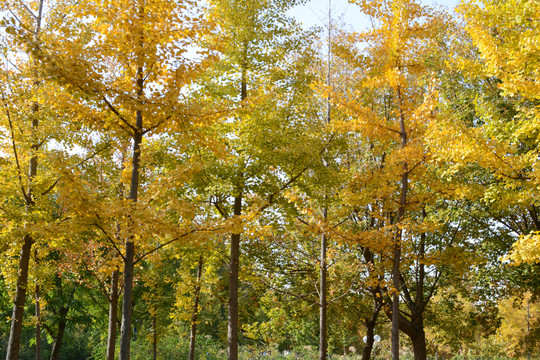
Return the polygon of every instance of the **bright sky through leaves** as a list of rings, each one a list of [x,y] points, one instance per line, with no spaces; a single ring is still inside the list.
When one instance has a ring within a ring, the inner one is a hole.
[[[289,13],[293,16],[307,28],[313,26],[323,26],[328,23],[328,16],[329,0],[310,0],[304,5],[298,6],[292,9]],[[347,0],[330,0],[332,19],[338,19],[348,26],[352,27],[355,31],[360,31],[370,27],[369,17],[361,13],[358,7]],[[445,8],[451,11],[459,4],[460,0],[425,0],[421,3],[439,8]]]

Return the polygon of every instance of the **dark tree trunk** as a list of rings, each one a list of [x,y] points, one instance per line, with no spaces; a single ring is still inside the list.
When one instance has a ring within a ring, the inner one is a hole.
[[[414,358],[416,360],[427,360],[427,354],[426,345],[425,334],[423,330],[418,331],[415,338],[411,338],[413,344]]]
[[[396,240],[394,247],[392,276],[394,291],[392,298],[392,360],[399,360],[399,326],[400,322],[399,301],[399,293],[401,286],[400,270],[401,252],[401,246],[403,231],[400,226],[405,217],[407,201],[408,185],[408,165],[405,160],[402,165],[403,171],[401,178],[401,190],[400,203],[398,213],[397,224],[399,228],[397,231]],[[399,103],[399,117],[401,144],[401,149],[405,149],[408,141],[407,135],[401,90],[398,85],[397,91],[397,95]]]
[[[7,348],[6,360],[17,360],[19,354],[23,320],[27,286],[29,265],[33,240],[29,233],[23,236],[23,245],[20,253],[16,292],[13,307],[10,331]],[[36,153],[40,145],[39,139],[37,137],[39,125],[39,120],[35,117],[32,120],[32,128],[33,144],[30,146],[33,153],[29,163],[28,175],[29,183],[27,192],[22,194],[25,200],[27,211],[31,211],[34,204],[33,196],[32,181],[37,176],[38,158]],[[36,24],[34,35],[38,38],[41,32],[41,24],[44,0],[40,0],[37,15],[35,18]],[[35,115],[39,112],[39,104],[35,101],[32,105],[32,113]],[[39,83],[36,70],[34,85],[37,87]],[[16,151],[16,144],[13,136],[13,143],[14,151]]]
[[[35,335],[36,339],[36,360],[41,360],[41,327],[40,304],[40,288],[38,284],[36,284],[35,289],[35,305],[36,327]]]
[[[367,360],[371,359],[371,356],[374,344],[374,333],[375,327],[381,307],[381,303],[375,300],[373,311],[371,317],[365,319],[366,333],[366,342],[362,354],[362,360]]]
[[[399,324],[400,316],[399,305],[400,271],[401,245],[398,243],[401,239],[401,236],[398,236],[398,240],[394,246],[392,275],[393,282],[392,282],[394,290],[392,297],[392,318],[391,316],[392,324],[391,336],[392,350],[392,360],[399,360]],[[398,231],[401,233],[401,230]]]
[[[197,271],[197,281],[195,289],[195,295],[193,311],[191,319],[190,343],[189,350],[189,360],[195,360],[195,351],[196,341],[197,325],[198,309],[200,292],[201,288],[202,271],[203,263],[203,257],[200,255],[199,259]]]
[[[29,264],[31,254],[32,238],[28,234],[24,236],[24,242],[21,250],[19,262],[19,270],[17,280],[16,292],[13,309],[9,340],[8,341],[6,360],[18,360],[23,319],[27,285]]]
[[[107,349],[106,360],[114,360],[115,356],[115,352],[117,332],[118,310],[118,300],[119,296],[118,291],[119,274],[119,270],[117,269],[112,273],[111,280],[111,285],[109,303],[109,319],[108,330],[107,345]]]
[[[157,344],[158,340],[157,333],[157,308],[155,305],[154,309],[154,313],[152,316],[152,321],[153,341],[153,360],[157,360]]]
[[[425,334],[423,324],[423,320],[422,309],[416,308],[411,315],[412,319],[410,320],[402,315],[400,316],[399,321],[399,329],[407,335],[411,340],[413,344],[414,358],[416,360],[427,360],[427,352],[426,347]],[[392,319],[392,315],[390,311],[387,311],[386,313],[389,319]]]
[[[233,234],[231,235],[230,254],[229,290],[229,302],[228,325],[228,356],[229,360],[238,360],[238,345],[239,325],[238,316],[239,312],[238,305],[239,273],[240,241],[240,234]],[[234,198],[234,216],[241,216],[242,206],[242,195],[240,194]]]
[[[130,360],[130,349],[132,318],[132,306],[135,246],[132,237],[127,237],[125,244],[124,271],[124,289],[122,307],[122,312],[121,335],[119,360]],[[143,136],[143,118],[141,110],[136,110],[136,122],[135,131],[133,135],[133,143],[132,168],[129,199],[136,203],[138,195],[140,172],[140,167],[141,147]],[[140,98],[143,94],[144,84],[143,69],[139,66],[136,77],[138,90],[137,95]]]
[[[239,334],[238,304],[239,270],[240,240],[241,234],[239,233],[231,235],[230,253],[229,286],[228,333],[227,339],[228,343],[227,349],[229,360],[238,360],[238,332]],[[244,40],[243,47],[243,57],[241,63],[241,82],[240,95],[242,104],[248,97],[247,88],[247,80],[248,42]],[[240,216],[242,211],[242,201],[243,183],[236,183],[236,189],[237,194],[235,194],[233,212],[234,216]]]
[[[370,326],[369,322],[367,320],[366,322],[366,341],[363,349],[362,356],[362,360],[370,360],[371,358],[371,354],[373,349],[374,341],[374,327]]]
[[[50,360],[58,360],[60,352],[64,334],[65,334],[65,330],[67,323],[67,315],[69,311],[69,307],[61,307],[59,311],[59,319],[58,330],[57,335],[54,341],[50,358]]]
[[[134,243],[130,241],[126,241],[125,248],[126,250],[124,262],[124,293],[122,307],[121,337],[120,350],[119,356],[120,360],[129,360],[130,356],[131,325],[132,323],[132,300],[134,259]]]
[[[327,360],[327,288],[327,236],[323,233],[321,237],[320,262],[320,294],[319,305],[320,309],[319,324],[319,360]],[[324,213],[326,219],[327,210],[325,207]]]

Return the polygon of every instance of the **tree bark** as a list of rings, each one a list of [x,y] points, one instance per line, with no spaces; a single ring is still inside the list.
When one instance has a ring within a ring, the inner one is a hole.
[[[111,284],[109,304],[109,319],[108,330],[107,345],[107,349],[106,360],[114,360],[115,356],[115,351],[117,331],[118,311],[118,300],[119,296],[118,291],[119,274],[119,270],[117,269],[113,271],[111,278]]]
[[[230,249],[229,292],[228,333],[228,344],[227,351],[229,360],[238,360],[238,334],[239,330],[238,309],[239,268],[240,242],[241,233],[231,233],[231,240]],[[240,96],[242,105],[248,96],[247,89],[247,79],[248,43],[246,39],[243,43],[243,57],[241,63],[241,81]],[[240,182],[236,184],[236,193],[234,199],[233,212],[234,216],[240,216],[242,211],[242,198],[243,186]]]
[[[427,360],[427,354],[426,343],[425,334],[423,330],[424,329],[420,329],[414,338],[411,338],[413,345],[414,359],[417,360]]]
[[[154,313],[152,316],[152,322],[153,342],[153,360],[157,360],[157,344],[158,340],[157,335],[157,306],[154,306]]]
[[[58,360],[59,358],[63,337],[65,333],[65,329],[67,324],[67,316],[70,307],[61,307],[59,311],[59,322],[57,335],[54,341],[51,353],[50,360]]]
[[[124,271],[124,289],[122,306],[122,314],[121,335],[119,360],[130,360],[130,349],[132,318],[132,306],[134,267],[134,261],[135,245],[132,237],[127,237],[125,244]],[[139,186],[141,146],[143,135],[143,118],[141,110],[136,110],[136,129],[133,135],[133,156],[129,199],[137,203]],[[142,67],[138,67],[137,74],[138,98],[143,95],[144,80]]]
[[[327,360],[327,288],[327,236],[323,233],[321,237],[320,262],[320,294],[319,305],[320,309],[319,324],[319,360]],[[327,210],[325,207],[324,211],[325,219],[327,214]]]
[[[10,332],[8,343],[6,360],[18,360],[19,353],[25,302],[28,278],[29,263],[31,254],[31,248],[33,241],[30,235],[28,234],[24,236],[24,242],[21,251],[19,261],[19,268],[17,282],[16,293],[14,302]]]
[[[406,160],[402,164],[403,172],[401,178],[401,190],[400,203],[398,211],[397,223],[398,227],[393,255],[393,265],[392,274],[393,286],[395,290],[392,297],[392,360],[399,360],[399,326],[400,322],[399,299],[399,293],[401,285],[400,271],[401,249],[401,243],[403,235],[403,230],[401,227],[401,223],[405,218],[408,188],[408,165]],[[397,95],[399,103],[399,117],[401,144],[401,149],[405,149],[408,141],[405,123],[405,119],[402,96],[400,87],[398,85],[397,90]]]
[[[40,325],[41,320],[40,311],[40,288],[38,284],[36,284],[35,289],[35,305],[36,327],[35,334],[36,340],[36,360],[41,360],[41,323]]]
[[[23,236],[23,244],[20,254],[16,290],[12,313],[12,317],[7,349],[6,360],[17,360],[19,354],[25,303],[28,278],[29,263],[31,255],[31,248],[34,241],[29,233]],[[33,143],[31,146],[32,156],[29,163],[28,176],[29,182],[27,192],[22,194],[25,200],[27,211],[30,212],[34,204],[32,182],[37,174],[38,162],[38,158],[36,153],[40,146],[37,137],[37,133],[39,126],[39,120],[35,117],[32,120],[32,129]],[[44,0],[40,0],[37,15],[35,18],[36,24],[34,36],[39,37],[41,30],[41,24]],[[35,116],[39,112],[39,104],[35,101],[32,105],[32,112]],[[36,87],[40,84],[36,74],[34,84]],[[13,140],[13,145],[15,150],[15,140]]]
[[[376,301],[375,301],[373,311],[371,316],[369,319],[365,318],[366,334],[366,342],[362,354],[362,360],[370,360],[374,344],[374,332],[376,323],[381,307],[381,303]]]
[[[124,293],[122,305],[121,339],[119,356],[120,360],[129,360],[130,356],[131,325],[132,323],[132,297],[134,260],[134,243],[130,241],[126,241],[125,247],[124,274]]]
[[[199,299],[201,287],[201,283],[203,262],[203,258],[201,255],[199,259],[197,271],[197,281],[195,289],[195,295],[193,311],[191,319],[190,343],[189,350],[189,360],[195,360],[195,351],[196,341],[197,323],[198,311]]]
[[[229,289],[229,302],[228,325],[228,360],[238,360],[238,341],[239,325],[238,316],[239,312],[238,305],[239,273],[240,238],[240,233],[234,233],[231,235],[230,254]],[[234,216],[241,216],[242,206],[242,195],[240,194],[234,198]]]

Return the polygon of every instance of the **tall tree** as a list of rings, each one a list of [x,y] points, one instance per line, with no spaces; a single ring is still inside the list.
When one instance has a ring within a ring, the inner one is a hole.
[[[364,193],[366,185],[372,187],[371,199],[366,204],[355,199],[356,206],[381,203],[383,212],[378,214],[380,207],[367,207],[377,219],[384,215],[386,253],[391,245],[392,272],[392,285],[388,287],[390,297],[392,325],[392,359],[399,359],[399,333],[403,319],[400,308],[400,296],[407,300],[407,292],[402,275],[403,251],[409,247],[415,236],[414,221],[426,200],[421,183],[426,178],[426,160],[429,155],[423,143],[423,135],[429,122],[433,122],[436,103],[435,91],[429,84],[430,66],[428,56],[444,22],[444,18],[430,9],[414,1],[399,0],[378,2],[358,1],[359,8],[376,21],[377,28],[357,36],[356,40],[366,42],[368,46],[363,53],[356,50],[345,51],[344,57],[351,59],[359,68],[357,74],[360,86],[350,90],[341,102],[342,107],[352,115],[353,119],[346,128],[361,133],[365,143],[380,160],[381,164],[369,164],[364,175],[359,175],[352,183],[359,192]],[[415,346],[415,358],[426,358],[425,345]],[[422,323],[414,325],[420,330],[412,336],[413,344],[417,337],[423,338]],[[369,247],[381,248],[381,244],[365,244]]]
[[[142,176],[144,165],[141,161],[143,152],[143,141],[146,134],[156,134],[165,130],[182,131],[194,117],[190,115],[191,111],[182,94],[205,65],[206,58],[193,60],[185,56],[189,46],[202,30],[203,22],[194,2],[190,1],[140,1],[118,2],[76,2],[66,8],[62,31],[55,32],[55,37],[45,42],[31,42],[46,68],[46,72],[71,92],[72,97],[66,97],[64,106],[70,107],[79,119],[92,128],[131,138],[131,144],[129,194],[124,201],[116,202],[116,206],[121,206],[126,220],[121,229],[124,240],[124,251],[120,254],[123,260],[123,295],[120,358],[129,360],[132,316],[132,298],[136,245],[147,238],[149,233],[137,233],[144,228],[144,216],[140,212],[146,205],[139,205]]]
[[[300,83],[305,79],[306,58],[301,56],[302,41],[296,32],[297,25],[285,15],[286,10],[298,1],[210,1],[209,16],[217,22],[216,30],[206,41],[207,46],[218,48],[222,54],[222,60],[218,65],[214,79],[205,86],[211,94],[220,96],[229,102],[229,113],[215,136],[223,140],[227,154],[225,158],[217,158],[202,171],[208,182],[202,185],[202,192],[210,196],[219,214],[231,224],[229,274],[228,354],[230,360],[238,359],[239,324],[238,303],[240,259],[240,242],[244,226],[242,222],[268,207],[278,195],[306,170],[306,154],[294,152],[292,147],[284,142],[285,138],[297,145],[302,135],[293,132],[293,125],[303,123],[302,110],[295,101],[302,103],[300,96],[308,90],[307,84]]]
[[[11,222],[6,231],[11,235],[22,236],[22,245],[15,241],[20,247],[18,268],[10,332],[7,350],[7,359],[18,359],[25,303],[28,286],[28,278],[33,245],[40,237],[38,228],[52,219],[53,211],[49,195],[57,183],[49,177],[48,165],[42,167],[43,174],[38,174],[38,166],[45,155],[50,155],[48,148],[49,140],[62,132],[62,118],[48,103],[54,96],[56,89],[45,82],[40,73],[41,68],[26,46],[18,41],[18,34],[25,34],[38,41],[56,28],[57,8],[49,5],[48,21],[45,25],[44,14],[45,1],[41,1],[28,3],[6,1],[1,3],[2,15],[2,64],[0,76],[1,125],[5,134],[9,134],[9,141],[3,143],[3,153],[9,161],[8,166],[2,167],[2,175],[15,178],[17,182],[5,181],[5,185],[12,187],[11,191],[3,192],[3,201],[6,205],[18,203],[17,209],[8,210],[4,215]],[[20,54],[25,54],[22,60]]]

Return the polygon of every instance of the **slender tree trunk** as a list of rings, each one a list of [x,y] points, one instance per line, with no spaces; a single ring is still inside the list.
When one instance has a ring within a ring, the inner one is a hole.
[[[116,339],[117,333],[118,309],[118,300],[119,296],[118,291],[119,274],[119,270],[117,269],[113,271],[111,278],[111,284],[109,304],[109,319],[108,330],[107,345],[107,349],[106,360],[114,360],[115,356]]]
[[[131,327],[132,323],[132,298],[133,280],[134,272],[133,274],[134,264],[133,265],[134,257],[134,243],[130,241],[126,241],[125,246],[124,273],[124,293],[122,305],[121,339],[119,356],[120,360],[129,360],[130,356]]]
[[[133,276],[134,278],[134,261],[135,245],[132,237],[127,237],[125,244],[124,267],[124,289],[122,307],[122,312],[121,335],[119,360],[130,360],[130,344],[131,338],[132,316]],[[129,200],[136,202],[138,198],[139,181],[140,173],[140,165],[141,147],[143,135],[143,118],[141,110],[136,110],[136,130],[133,136],[133,150],[132,169]],[[143,90],[144,80],[142,67],[138,67],[137,74],[138,97],[143,96]]]
[[[371,316],[369,319],[365,318],[366,332],[366,342],[363,351],[362,356],[362,360],[370,360],[374,344],[374,332],[376,323],[381,307],[381,303],[376,301],[375,300],[373,311]]]
[[[392,329],[391,333],[392,353],[392,360],[399,360],[399,319],[400,315],[399,308],[399,299],[400,277],[399,279],[400,268],[401,248],[400,244],[396,240],[396,244],[394,246],[392,275],[394,291],[392,297]],[[402,236],[398,236],[398,240],[399,242]],[[398,231],[401,233],[401,230]]]
[[[323,233],[321,237],[320,262],[320,295],[319,304],[320,308],[319,323],[319,360],[327,360],[327,288],[327,236]],[[324,209],[325,219],[327,214],[327,208]]]
[[[31,236],[28,234],[24,236],[24,242],[21,250],[19,262],[19,270],[18,274],[16,292],[13,309],[10,333],[8,343],[6,360],[18,360],[18,356],[20,347],[20,340],[21,336],[25,302],[28,277],[29,264],[31,253],[31,247],[33,242]]]
[[[327,235],[324,231],[321,236],[320,251],[320,275],[319,304],[320,308],[319,321],[319,360],[327,360],[327,309],[328,305],[327,300],[327,254],[328,240]],[[331,87],[331,53],[332,33],[331,31],[332,27],[331,0],[328,0],[328,42],[327,65],[327,86]],[[330,125],[331,119],[331,97],[328,93],[326,105],[326,123]],[[325,222],[328,220],[328,210],[327,203],[328,195],[324,195],[325,202],[323,210],[323,217]],[[327,167],[327,163],[323,156],[322,161],[325,167]]]
[[[63,337],[65,333],[65,329],[67,324],[67,316],[70,307],[61,307],[59,311],[59,322],[57,335],[54,341],[51,353],[50,360],[58,360],[59,358]]]
[[[238,360],[238,341],[239,327],[238,316],[239,312],[238,305],[239,273],[240,241],[240,233],[234,233],[231,235],[230,254],[229,289],[229,302],[228,325],[228,360]],[[241,216],[242,204],[242,195],[240,194],[234,198],[234,216]]]
[[[190,345],[189,348],[189,360],[195,360],[195,351],[196,341],[197,325],[198,309],[200,292],[201,288],[201,283],[203,262],[203,258],[201,255],[199,259],[197,271],[197,281],[195,289],[195,295],[193,311],[191,319]]]
[[[240,238],[241,234],[232,233],[231,237],[230,251],[229,286],[228,338],[228,346],[227,348],[229,360],[238,360],[238,340],[239,326],[238,313],[239,315],[238,304],[239,272]],[[241,64],[241,85],[240,92],[241,102],[244,103],[248,96],[247,89],[247,68],[248,42],[244,40],[243,47],[243,58]],[[243,184],[238,183],[236,188],[237,194],[235,194],[233,212],[234,216],[240,216],[242,211],[242,200]]]
[[[401,285],[400,278],[401,244],[403,236],[403,230],[400,223],[404,220],[406,211],[408,187],[408,165],[405,160],[403,163],[403,172],[401,178],[401,191],[400,204],[398,212],[397,224],[399,228],[397,232],[393,255],[393,265],[392,274],[393,286],[395,290],[393,294],[392,305],[392,360],[399,360],[399,321],[400,317],[399,306],[399,293]],[[399,103],[399,118],[401,142],[401,149],[405,149],[407,145],[407,132],[405,126],[405,118],[401,90],[398,85],[397,91],[397,95]]]
[[[13,306],[10,332],[8,342],[6,360],[17,360],[19,355],[22,326],[26,296],[26,291],[28,280],[28,274],[31,251],[33,240],[29,233],[23,236],[23,244],[20,254],[17,280],[16,293]],[[37,137],[39,123],[38,119],[35,117],[32,120],[32,135],[34,139],[31,149],[34,153],[30,159],[28,177],[29,183],[27,192],[23,194],[26,203],[27,211],[30,212],[34,204],[33,195],[32,182],[37,174],[38,158],[36,153],[40,146]],[[39,37],[41,30],[41,23],[44,0],[40,0],[36,19],[35,36]],[[35,115],[39,112],[39,104],[35,101],[32,105],[32,113]],[[34,82],[35,87],[39,86],[39,81],[36,74]],[[13,145],[15,150],[15,140],[13,140]]]
[[[36,284],[35,289],[35,308],[36,326],[36,330],[35,335],[36,339],[36,360],[41,360],[41,329],[40,302],[40,288],[38,284]]]
[[[157,360],[157,340],[158,342],[157,333],[157,306],[154,306],[154,313],[152,316],[152,322],[153,342],[153,360]]]

